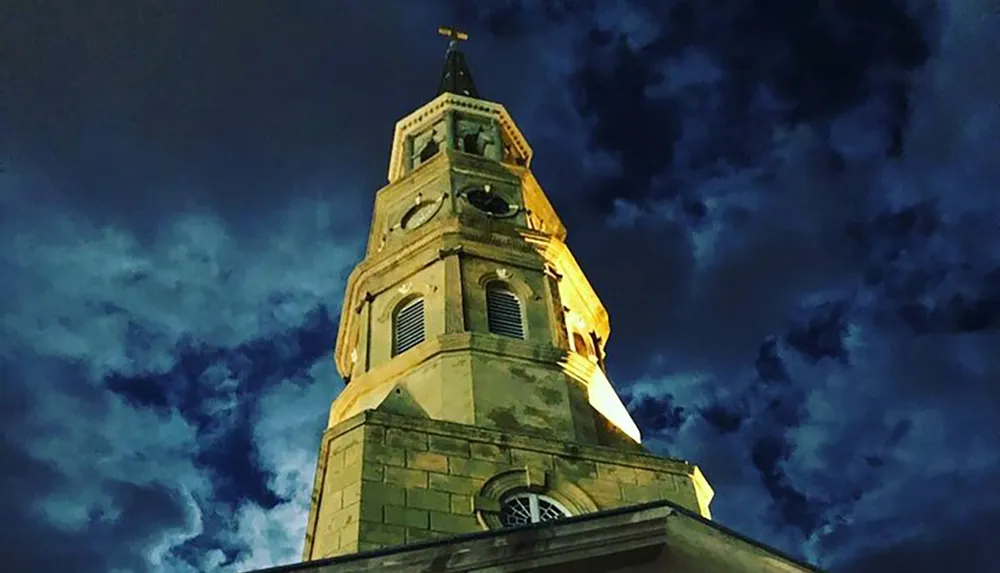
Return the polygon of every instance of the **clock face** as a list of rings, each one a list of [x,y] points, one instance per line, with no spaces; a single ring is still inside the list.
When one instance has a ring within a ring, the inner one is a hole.
[[[465,194],[467,201],[476,208],[484,212],[494,215],[507,215],[512,213],[512,207],[503,197],[496,193],[480,188],[474,188],[467,191]]]
[[[408,210],[403,216],[400,222],[400,226],[405,230],[413,229],[422,225],[431,219],[437,212],[440,202],[422,201]]]

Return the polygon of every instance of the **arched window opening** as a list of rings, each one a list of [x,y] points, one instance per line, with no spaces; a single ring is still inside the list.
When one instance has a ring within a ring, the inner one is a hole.
[[[572,334],[573,341],[573,345],[574,349],[577,353],[585,355],[589,355],[589,349],[587,344],[583,336],[578,332],[574,331]]]
[[[569,511],[557,501],[546,496],[533,493],[520,493],[508,497],[502,501],[499,518],[503,527],[513,527],[535,523],[551,521],[563,518],[570,515]]]
[[[480,144],[480,132],[476,132],[474,133],[469,133],[463,136],[462,141],[462,152],[478,155],[482,155],[483,151]]]
[[[437,142],[432,138],[427,141],[427,142],[421,150],[419,155],[420,163],[424,163],[433,157],[439,150],[439,146]]]
[[[499,282],[491,282],[486,286],[487,318],[489,332],[500,335],[524,340],[524,329],[522,311],[520,301],[516,295]]]
[[[423,298],[416,298],[403,305],[396,311],[393,321],[393,356],[400,354],[416,346],[425,340],[425,327],[424,304]]]

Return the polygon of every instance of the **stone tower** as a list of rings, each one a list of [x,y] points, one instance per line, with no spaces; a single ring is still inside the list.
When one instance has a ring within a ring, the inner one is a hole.
[[[437,96],[396,124],[386,186],[377,192],[366,254],[348,280],[334,359],[348,385],[332,405],[319,456],[304,551],[305,561],[664,500],[708,519],[712,490],[696,466],[651,454],[642,448],[638,429],[606,377],[604,348],[610,332],[607,312],[565,243],[567,232],[531,171],[532,150],[503,106],[481,98],[457,43],[464,35],[443,29],[451,38]]]

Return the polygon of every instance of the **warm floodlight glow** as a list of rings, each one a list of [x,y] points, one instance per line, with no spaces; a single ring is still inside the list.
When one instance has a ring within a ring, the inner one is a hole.
[[[583,356],[576,353],[569,353],[563,361],[564,370],[571,376],[585,383],[587,387],[588,401],[590,405],[624,433],[638,443],[641,443],[641,435],[637,426],[603,371],[595,364]]]

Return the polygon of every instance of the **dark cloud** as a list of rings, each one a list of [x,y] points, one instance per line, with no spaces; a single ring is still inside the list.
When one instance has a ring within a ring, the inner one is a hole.
[[[6,283],[3,357],[5,386],[4,434],[21,436],[16,446],[3,450],[3,466],[20,468],[10,491],[32,487],[33,494],[9,499],[11,522],[21,523],[23,571],[46,571],[55,560],[87,562],[95,571],[155,569],[189,571],[212,569],[226,562],[236,571],[298,554],[317,435],[334,390],[332,364],[321,360],[331,349],[336,330],[327,307],[358,249],[321,235],[331,221],[316,217],[325,207],[316,203],[296,216],[278,215],[269,222],[271,249],[263,256],[214,218],[194,215],[179,221],[148,249],[119,227],[94,228],[77,214],[64,209],[22,210],[27,215],[5,225],[2,258],[15,281]],[[298,432],[291,436],[272,420],[291,415]],[[310,256],[301,249],[302,243],[326,244]],[[52,538],[62,538],[60,553],[46,553]],[[256,547],[270,527],[267,554]],[[61,278],[67,271],[76,278],[69,282]],[[293,414],[285,407],[299,402]]]
[[[625,39],[601,30],[593,30],[588,36],[588,48],[582,59],[588,63],[576,73],[573,83],[580,112],[586,118],[592,118],[592,144],[611,153],[620,163],[622,175],[605,182],[598,190],[600,208],[609,212],[615,199],[636,200],[645,198],[654,179],[673,163],[673,143],[680,137],[679,106],[669,99],[658,101],[647,98],[647,91],[665,79],[656,62],[644,53],[632,51]],[[607,52],[606,56],[595,53]]]
[[[628,404],[629,410],[641,432],[660,432],[666,430],[675,430],[683,423],[686,416],[683,408],[676,405],[671,396],[667,395],[653,397],[645,395],[633,396],[628,392],[624,392],[621,399]]]
[[[827,357],[846,365],[850,362],[850,358],[845,347],[843,338],[847,330],[846,320],[849,309],[845,303],[829,303],[823,308],[816,308],[808,324],[794,327],[786,334],[785,341],[792,348],[814,362]]]

